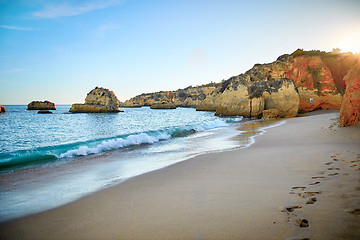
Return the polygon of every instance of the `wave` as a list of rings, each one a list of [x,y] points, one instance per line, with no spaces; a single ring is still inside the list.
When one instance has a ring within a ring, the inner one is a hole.
[[[226,118],[226,123],[237,123],[242,121],[243,119],[243,117],[242,116],[238,116],[236,117],[232,117]]]
[[[98,139],[94,139],[87,141],[60,145],[43,147],[26,150],[20,150],[9,153],[0,153],[0,170],[9,170],[16,169],[30,165],[36,165],[50,163],[60,159],[66,159],[78,156],[83,156],[102,153],[107,151],[124,148],[132,146],[147,144],[153,144],[157,142],[173,138],[184,137],[195,133],[227,126],[231,123],[238,122],[242,120],[241,116],[240,118],[215,119],[216,120],[198,124],[181,126],[169,127],[163,129],[129,134],[106,138]]]
[[[70,150],[62,154],[60,154],[60,158],[67,158],[77,156],[83,156],[93,154],[98,154],[107,151],[126,147],[131,146],[145,144],[152,144],[156,142],[170,138],[171,136],[165,133],[160,133],[159,135],[151,136],[146,133],[139,133],[141,134],[130,135],[125,138],[119,138],[101,142],[101,143],[94,147],[80,146],[78,149]]]

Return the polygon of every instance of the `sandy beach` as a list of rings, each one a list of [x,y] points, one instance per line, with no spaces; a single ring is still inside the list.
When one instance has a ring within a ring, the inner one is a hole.
[[[267,129],[265,133],[255,137],[255,143],[248,148],[202,155],[180,163],[130,179],[120,184],[95,193],[67,205],[41,213],[0,224],[0,239],[192,239],[196,240],[211,239],[360,239],[360,125],[344,128],[337,127],[339,111],[319,111],[299,117],[285,120],[285,124]],[[243,127],[252,128],[251,123]]]

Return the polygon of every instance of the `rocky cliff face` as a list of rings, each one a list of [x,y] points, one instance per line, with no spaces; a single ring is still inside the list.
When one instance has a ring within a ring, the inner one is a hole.
[[[152,106],[154,107],[163,105],[164,101],[168,105],[173,105],[169,103],[172,103],[177,107],[191,107],[195,108],[202,103],[206,96],[216,89],[216,84],[214,83],[196,87],[191,86],[184,89],[180,89],[176,91],[164,91],[152,93],[142,94],[128,100],[123,103],[121,107],[131,107],[148,106]]]
[[[358,83],[357,76],[359,68],[358,63],[360,56],[349,53],[329,53],[317,51],[304,51],[299,49],[291,54],[284,54],[275,61],[267,64],[257,64],[251,69],[243,74],[238,75],[220,83],[186,88],[171,92],[160,92],[140,95],[125,102],[126,105],[149,106],[161,102],[173,102],[176,106],[189,107],[194,107],[198,110],[216,111],[217,115],[240,115],[250,117],[261,117],[265,112],[266,117],[278,116],[283,117],[291,117],[296,116],[298,112],[307,112],[319,109],[337,109],[344,108],[342,116],[348,115],[347,119],[357,108],[358,91],[357,93]],[[346,120],[343,117],[344,125],[351,124],[354,120]],[[353,107],[345,107],[345,103],[350,101]],[[344,112],[352,112],[347,114]]]
[[[340,114],[340,118],[339,122],[341,126],[348,126],[354,124],[360,120],[360,57],[356,63],[345,76],[344,80],[346,87],[344,98],[341,105]]]
[[[51,102],[46,100],[47,101],[40,102],[42,101],[32,101],[32,102],[28,104],[28,109],[26,110],[56,110],[55,105],[55,104]]]
[[[254,82],[243,80],[242,79],[247,77],[245,74],[232,80],[231,84],[229,84],[220,96],[219,105],[216,110],[216,115],[239,115],[247,117],[253,117],[257,118],[262,116],[264,110],[277,109],[280,117],[293,117],[298,114],[299,104],[299,94],[294,84],[293,80],[284,78],[280,80],[266,81],[258,81]]]
[[[95,87],[97,88],[92,90],[88,93],[86,98],[85,100],[85,104],[73,104],[70,110],[70,112],[77,113],[95,113],[116,112],[120,112],[118,108],[119,108],[119,102],[117,98],[113,92],[108,89]]]

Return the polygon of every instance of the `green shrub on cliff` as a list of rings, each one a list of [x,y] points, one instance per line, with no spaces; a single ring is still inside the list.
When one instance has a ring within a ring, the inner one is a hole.
[[[297,50],[293,52],[293,53],[289,55],[293,57],[304,56],[326,56],[333,55],[336,54],[334,55],[338,54],[333,52],[329,53],[324,51],[315,50],[305,51],[302,49],[297,49]]]

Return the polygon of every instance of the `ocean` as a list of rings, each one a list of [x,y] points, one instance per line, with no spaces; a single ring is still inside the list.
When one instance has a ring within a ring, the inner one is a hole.
[[[88,194],[121,182],[127,179],[141,174],[159,169],[204,153],[234,149],[249,146],[254,140],[248,136],[241,137],[243,132],[238,128],[246,121],[241,117],[231,117],[223,118],[217,117],[211,112],[198,112],[190,108],[179,108],[172,110],[153,110],[148,107],[123,109],[124,113],[90,114],[85,113],[73,114],[69,113],[70,105],[56,105],[57,110],[50,114],[39,114],[35,111],[28,111],[25,105],[5,106],[7,112],[0,114],[0,124],[1,128],[0,137],[0,222],[53,208],[68,203]]]

